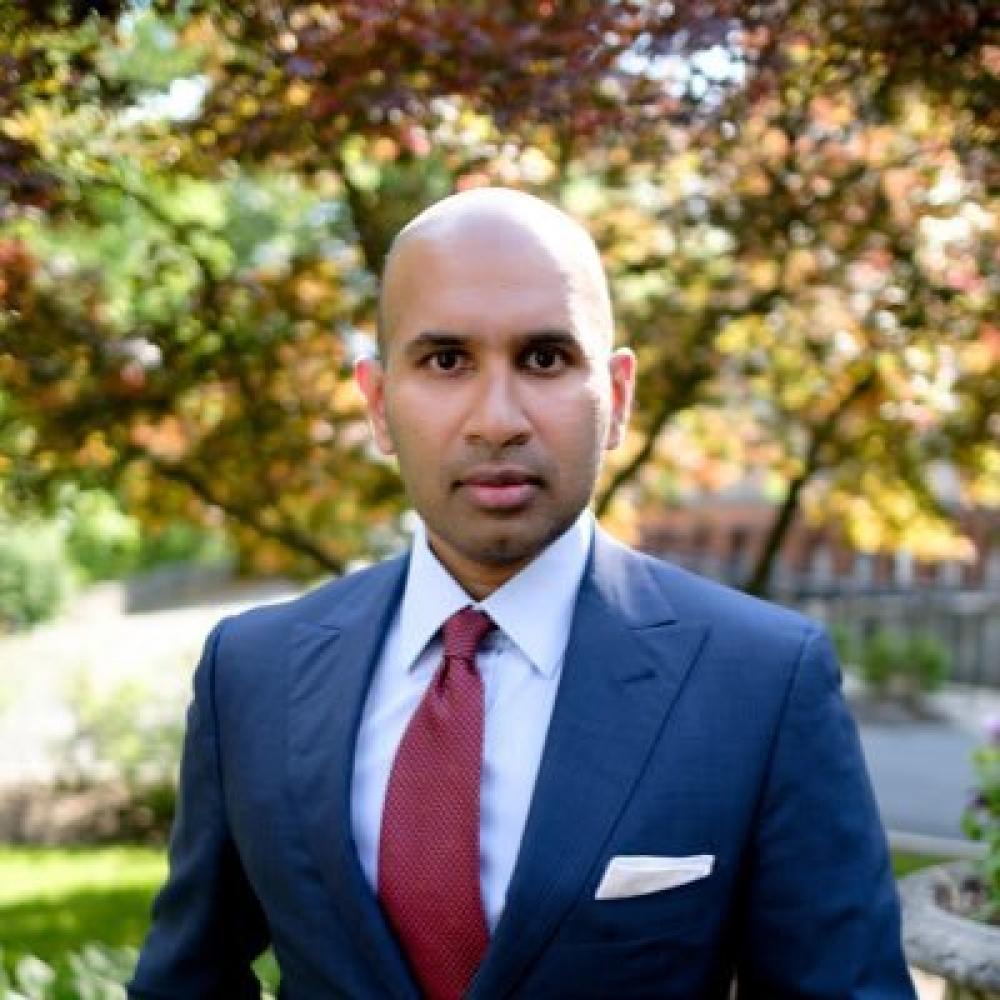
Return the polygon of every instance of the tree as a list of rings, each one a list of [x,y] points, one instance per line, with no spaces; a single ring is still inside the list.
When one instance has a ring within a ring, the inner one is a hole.
[[[912,541],[914,525],[951,544],[946,510],[926,479],[931,460],[947,459],[982,496],[999,460],[987,399],[999,360],[988,311],[997,214],[989,151],[997,133],[997,64],[986,13],[965,3],[710,3],[706,4],[373,2],[323,4],[156,5],[147,13],[84,4],[40,5],[47,15],[19,13],[3,62],[19,83],[0,92],[10,206],[0,233],[5,267],[0,372],[7,395],[0,436],[11,480],[32,496],[68,476],[116,486],[128,506],[154,521],[178,510],[203,518],[222,510],[255,565],[339,568],[383,538],[388,545],[403,501],[390,469],[371,454],[349,371],[351,356],[373,327],[375,279],[393,231],[424,204],[459,187],[489,182],[517,185],[559,201],[587,220],[605,252],[621,326],[638,347],[642,376],[633,439],[601,488],[602,512],[626,495],[650,502],[757,468],[781,486],[774,530],[752,584],[765,590],[773,555],[801,505],[841,521],[866,546]]]
[[[959,552],[947,507],[928,481],[937,461],[948,461],[964,477],[969,497],[985,498],[988,478],[997,474],[996,428],[987,429],[982,405],[999,372],[995,333],[990,323],[992,262],[996,255],[996,204],[984,151],[996,137],[997,68],[986,21],[958,5],[914,8],[885,5],[792,5],[782,29],[763,44],[754,79],[735,91],[699,134],[693,187],[679,205],[660,195],[657,209],[674,236],[670,255],[643,257],[635,281],[643,283],[662,269],[674,277],[695,259],[689,247],[716,248],[710,262],[686,281],[660,283],[660,300],[647,312],[677,327],[643,358],[656,375],[646,380],[641,441],[607,486],[598,506],[606,510],[618,490],[641,474],[648,482],[667,471],[668,488],[681,477],[669,449],[677,446],[677,413],[693,404],[708,414],[690,414],[685,426],[719,436],[719,406],[732,410],[723,434],[742,440],[731,474],[762,468],[781,484],[774,523],[747,585],[765,592],[777,553],[802,502],[843,524],[854,542],[865,548],[902,544],[927,557]],[[719,487],[717,449],[702,440],[695,445],[710,490]]]

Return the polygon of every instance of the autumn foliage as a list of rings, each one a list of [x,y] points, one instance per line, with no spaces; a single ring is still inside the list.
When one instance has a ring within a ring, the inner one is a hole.
[[[556,201],[583,220],[599,241],[612,282],[620,332],[639,349],[641,381],[634,431],[602,482],[599,509],[622,523],[647,506],[714,492],[750,475],[777,501],[771,537],[750,584],[761,591],[793,517],[831,521],[866,549],[902,545],[926,556],[969,554],[952,521],[956,505],[1000,502],[997,172],[1000,40],[986,5],[953,0],[860,2],[453,2],[426,0],[261,3],[154,4],[142,14],[120,4],[0,4],[7,31],[0,45],[0,374],[0,470],[8,499],[41,501],[64,478],[109,486],[151,525],[172,517],[227,521],[249,567],[335,570],[394,543],[405,502],[392,469],[373,454],[350,374],[352,358],[371,343],[378,272],[393,232],[425,204],[454,190],[485,183],[518,186]]]

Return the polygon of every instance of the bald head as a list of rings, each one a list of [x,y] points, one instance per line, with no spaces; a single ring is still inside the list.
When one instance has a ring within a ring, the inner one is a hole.
[[[386,358],[392,335],[406,304],[411,285],[420,279],[422,265],[429,257],[443,255],[463,259],[477,259],[488,253],[505,252],[524,261],[535,257],[561,287],[576,321],[597,332],[609,349],[613,338],[613,321],[608,287],[598,251],[588,232],[568,215],[547,202],[526,193],[504,188],[479,188],[453,195],[430,206],[407,224],[394,239],[385,263],[378,308],[378,334],[381,357]]]

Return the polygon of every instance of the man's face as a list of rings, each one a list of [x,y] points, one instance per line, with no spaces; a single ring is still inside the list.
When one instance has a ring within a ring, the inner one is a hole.
[[[384,452],[395,453],[411,501],[424,520],[433,549],[460,581],[499,585],[563,532],[590,500],[603,450],[617,444],[631,398],[634,360],[629,351],[610,352],[608,334],[580,282],[567,277],[567,267],[523,234],[499,231],[485,237],[466,234],[446,240],[415,238],[399,252],[387,292],[389,321],[383,360],[359,363],[358,380],[368,402],[377,441]]]

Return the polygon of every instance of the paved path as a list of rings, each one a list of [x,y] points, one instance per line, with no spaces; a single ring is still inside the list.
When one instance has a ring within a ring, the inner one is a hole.
[[[987,723],[992,718],[1000,718],[1000,692],[954,686],[929,700],[936,718],[927,721],[863,722],[860,726],[862,744],[885,825],[890,831],[934,838],[964,839],[959,821],[975,781],[971,758],[973,750],[984,741]]]
[[[135,720],[138,729],[169,717],[180,718],[190,695],[191,674],[207,633],[219,618],[250,606],[290,597],[294,591],[284,584],[253,584],[234,587],[215,599],[177,609],[134,614],[121,614],[119,589],[113,584],[91,589],[64,617],[23,634],[0,637],[0,786],[51,778],[64,765],[67,743],[80,726],[80,710],[87,705],[112,707],[117,693],[139,692],[142,706]]]
[[[952,725],[921,724],[902,726],[866,726],[862,728],[862,741],[884,824],[889,830],[943,838],[962,838],[959,820],[974,780],[969,757],[976,743],[969,733]]]

